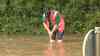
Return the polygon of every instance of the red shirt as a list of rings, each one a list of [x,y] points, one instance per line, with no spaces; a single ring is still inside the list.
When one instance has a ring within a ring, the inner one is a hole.
[[[51,16],[45,20],[45,23],[49,29],[50,25],[48,24],[50,23],[50,19],[53,26],[56,24],[56,16],[51,14]],[[64,30],[64,18],[61,14],[60,19],[60,21],[58,25],[58,30],[59,32],[63,32]]]

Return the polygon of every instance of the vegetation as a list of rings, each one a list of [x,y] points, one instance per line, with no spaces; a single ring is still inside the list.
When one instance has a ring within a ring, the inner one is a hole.
[[[33,32],[37,33],[41,33],[45,32],[43,26],[42,27],[42,22],[40,21],[40,17],[44,11],[43,12],[43,8],[49,8],[51,7],[57,10],[62,13],[65,17],[65,23],[66,27],[65,28],[65,32],[80,32],[82,33],[90,29],[95,27],[96,20],[99,20],[100,22],[100,0],[0,0],[0,32],[13,33],[35,33]]]

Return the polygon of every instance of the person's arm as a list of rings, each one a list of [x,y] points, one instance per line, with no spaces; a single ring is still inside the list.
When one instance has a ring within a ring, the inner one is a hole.
[[[57,27],[56,23],[53,27],[52,32],[51,30],[52,34],[56,29]]]
[[[54,21],[53,25],[54,24],[53,28],[51,32],[54,32],[56,30],[57,26],[57,25]],[[58,13],[58,11],[55,11],[55,12],[52,18],[55,19]]]
[[[45,29],[46,29],[49,34],[50,30],[48,27],[45,23],[44,21],[43,24],[43,25]]]
[[[52,33],[48,27],[45,23],[44,21],[43,25],[47,31],[49,36],[50,41],[51,40],[52,34]]]

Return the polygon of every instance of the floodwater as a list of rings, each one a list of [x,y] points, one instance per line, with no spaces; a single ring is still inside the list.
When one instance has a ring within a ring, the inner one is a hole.
[[[81,45],[82,45],[81,41],[82,42],[80,37],[76,36],[65,36],[64,41],[61,43],[55,43],[57,42],[53,43],[49,43],[49,39],[48,36],[42,36],[38,35],[40,36],[36,36],[32,35],[34,36],[23,35],[17,36],[19,35],[3,35],[1,36],[0,37],[0,56],[82,56],[82,50]]]

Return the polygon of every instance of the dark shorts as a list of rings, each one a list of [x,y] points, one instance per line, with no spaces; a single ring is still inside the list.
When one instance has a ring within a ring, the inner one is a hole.
[[[57,40],[55,39],[59,40],[62,40],[64,37],[64,31],[62,32],[54,31],[52,36],[52,40]]]

